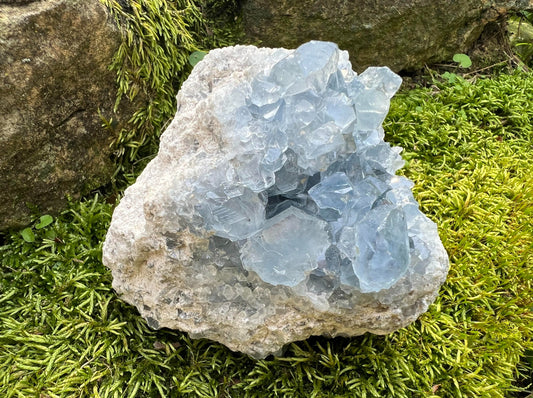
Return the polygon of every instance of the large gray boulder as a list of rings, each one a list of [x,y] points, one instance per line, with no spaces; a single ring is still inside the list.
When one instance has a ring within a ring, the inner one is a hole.
[[[120,33],[103,5],[97,0],[42,0],[38,1],[0,0],[0,161],[0,230],[27,224],[33,206],[42,212],[56,212],[64,207],[66,194],[76,197],[108,181],[113,169],[110,157],[113,134],[103,128],[99,109],[104,117],[113,119],[120,124],[131,117],[132,107],[125,101],[117,114],[113,113],[116,94],[116,75],[108,67],[121,41]]]
[[[243,22],[248,42],[260,42],[262,46],[293,48],[309,40],[324,40],[336,42],[340,48],[348,50],[355,70],[361,71],[372,65],[386,65],[395,71],[416,69],[430,63],[451,59],[454,53],[466,51],[480,36],[485,26],[508,12],[533,8],[533,0],[496,1],[480,0],[327,0],[245,0],[243,6]]]

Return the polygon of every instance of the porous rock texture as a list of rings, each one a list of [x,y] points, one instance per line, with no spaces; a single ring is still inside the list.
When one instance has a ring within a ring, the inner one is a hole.
[[[195,338],[208,338],[258,358],[280,352],[285,344],[314,335],[352,336],[370,332],[383,335],[410,324],[429,307],[446,277],[449,261],[437,233],[436,225],[420,212],[410,190],[412,183],[393,173],[404,164],[396,149],[383,142],[382,124],[392,95],[402,80],[387,68],[370,68],[358,77],[352,72],[346,51],[339,51],[334,43],[310,42],[295,50],[271,49],[242,46],[213,50],[196,66],[178,94],[178,113],[161,138],[160,150],[133,185],[128,188],[114,213],[103,248],[103,263],[113,271],[113,286],[123,300],[135,305],[152,328],[166,327],[185,331]]]
[[[245,0],[243,4],[243,22],[248,42],[259,43],[263,46],[292,48],[310,40],[324,40],[336,42],[340,47],[349,51],[354,70],[361,71],[372,65],[387,65],[394,71],[419,69],[427,64],[451,60],[454,54],[467,51],[480,36],[485,26],[508,13],[533,8],[533,0],[453,0],[306,0]]]
[[[31,209],[46,213],[54,213],[64,208],[67,195],[76,197],[107,182],[113,172],[110,144],[115,137],[102,127],[101,115],[107,119],[114,118],[117,133],[135,110],[128,101],[124,100],[117,112],[113,112],[117,90],[115,73],[108,68],[121,41],[121,35],[104,6],[97,0],[47,0],[31,1],[1,0],[0,5],[0,175],[0,230],[24,225],[30,221]]]

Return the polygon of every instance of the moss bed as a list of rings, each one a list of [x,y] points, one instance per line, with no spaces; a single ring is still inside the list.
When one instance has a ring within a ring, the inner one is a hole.
[[[353,338],[314,338],[289,345],[283,356],[255,360],[207,340],[193,340],[179,331],[150,330],[134,308],[121,301],[111,289],[111,274],[101,263],[101,248],[116,200],[157,149],[157,135],[171,116],[174,92],[190,70],[184,61],[173,65],[166,81],[161,70],[143,74],[130,58],[145,40],[133,26],[142,19],[148,4],[152,4],[152,16],[144,21],[146,30],[170,16],[178,19],[181,10],[190,7],[183,31],[169,30],[176,49],[160,48],[157,57],[164,59],[177,51],[187,55],[192,51],[231,43],[233,34],[221,31],[212,35],[206,43],[201,37],[202,29],[218,32],[194,10],[202,10],[201,3],[131,0],[127,10],[116,2],[108,2],[125,28],[125,40],[132,40],[114,62],[123,95],[134,95],[130,87],[151,92],[149,107],[142,109],[130,131],[125,131],[117,145],[117,170],[115,183],[81,201],[73,203],[49,225],[40,228],[38,215],[32,227],[36,241],[27,242],[18,230],[5,235],[0,246],[0,397],[331,397],[528,397],[533,371],[533,73],[517,72],[451,83],[438,78],[431,87],[403,91],[394,98],[385,126],[388,141],[403,148],[407,166],[401,171],[415,182],[415,195],[425,213],[436,222],[452,263],[449,275],[435,303],[415,324],[387,336],[366,335]],[[178,41],[190,31],[189,45]],[[186,25],[191,18],[199,23]]]

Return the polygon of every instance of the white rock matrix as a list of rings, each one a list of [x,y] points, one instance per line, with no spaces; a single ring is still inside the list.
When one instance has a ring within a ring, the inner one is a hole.
[[[208,338],[257,358],[280,353],[285,344],[314,335],[353,336],[365,333],[386,334],[412,323],[434,300],[448,272],[448,258],[434,223],[421,213],[411,192],[412,182],[394,173],[404,165],[399,149],[384,142],[382,123],[388,111],[390,99],[401,84],[401,78],[385,67],[373,67],[358,75],[353,71],[347,54],[333,43],[313,41],[292,50],[236,46],[211,51],[194,69],[177,96],[177,114],[162,136],[159,153],[127,191],[116,209],[103,247],[103,261],[113,272],[113,286],[122,299],[136,306],[151,327],[177,329],[188,332],[193,338]]]

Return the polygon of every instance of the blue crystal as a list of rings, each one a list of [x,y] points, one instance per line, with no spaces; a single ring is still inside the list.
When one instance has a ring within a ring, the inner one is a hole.
[[[223,237],[232,240],[238,240],[245,239],[261,229],[265,221],[265,206],[266,202],[262,194],[257,194],[248,189],[244,189],[241,195],[230,197],[219,192],[207,192],[202,205],[198,206],[198,212],[204,218],[207,228],[213,230],[217,236]]]
[[[314,295],[345,294],[340,288],[348,287],[366,293],[389,289],[404,275],[410,264],[421,273],[429,257],[429,250],[418,236],[427,232],[428,220],[420,211],[411,191],[412,182],[394,173],[405,164],[400,155],[401,149],[383,142],[384,132],[381,125],[388,111],[390,99],[402,83],[400,78],[386,67],[369,68],[359,76],[351,69],[347,53],[340,51],[334,43],[312,41],[303,45],[282,59],[277,55],[276,61],[241,87],[227,90],[229,97],[219,99],[221,103],[214,108],[223,129],[223,139],[230,143],[227,155],[229,168],[206,174],[202,189],[197,189],[196,196],[204,199],[196,209],[215,236],[228,239],[238,244],[243,267],[273,285],[302,286]],[[214,175],[220,186],[209,181]]]
[[[307,273],[317,268],[320,255],[324,253],[329,245],[326,222],[313,217],[294,207],[290,207],[266,222],[262,230],[248,239],[241,250],[241,257],[243,265],[246,269],[254,271],[265,281],[274,285],[294,286],[306,279]]]
[[[346,174],[339,172],[337,172],[325,178],[318,184],[313,187],[309,190],[309,195],[320,208],[323,209],[329,208],[335,210],[341,215],[354,198],[353,186]]]
[[[394,95],[401,85],[402,81],[401,77],[397,75],[388,68],[386,67],[369,67],[358,77],[358,81],[362,83],[366,88],[373,89],[380,91],[390,99]]]
[[[407,227],[404,214],[401,210],[389,205],[385,205],[371,210],[365,217],[354,229],[354,249],[349,257],[353,263],[354,274],[358,277],[361,291],[366,292],[377,291],[391,287],[406,271],[410,261]]]
[[[355,110],[351,101],[346,94],[341,93],[340,95],[329,97],[324,100],[324,108],[326,119],[334,122],[341,130],[342,134],[349,134],[352,126],[356,119]]]

